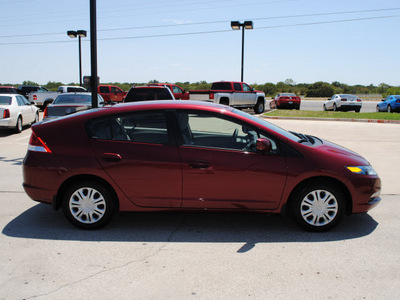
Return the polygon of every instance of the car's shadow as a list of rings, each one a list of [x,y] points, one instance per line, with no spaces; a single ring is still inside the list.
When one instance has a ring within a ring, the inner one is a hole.
[[[284,218],[274,215],[247,213],[205,213],[173,212],[129,213],[119,214],[106,226],[98,230],[81,230],[69,224],[64,217],[61,211],[54,212],[50,206],[42,204],[38,204],[19,215],[5,226],[2,233],[7,236],[21,238],[53,240],[137,242],[204,243],[245,243],[237,252],[246,252],[252,248],[258,243],[305,242],[324,242],[359,238],[368,235],[375,230],[378,224],[373,218],[366,214],[344,217],[339,225],[331,231],[320,233],[315,233],[303,231],[288,217]]]

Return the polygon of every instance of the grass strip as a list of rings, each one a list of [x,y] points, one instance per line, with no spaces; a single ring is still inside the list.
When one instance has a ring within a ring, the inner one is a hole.
[[[279,109],[281,110],[276,110],[263,114],[267,117],[283,117],[306,118],[313,118],[344,119],[353,119],[386,120],[400,120],[400,113],[391,113],[377,112],[365,113],[345,112],[323,111],[311,111],[295,110],[291,110]]]

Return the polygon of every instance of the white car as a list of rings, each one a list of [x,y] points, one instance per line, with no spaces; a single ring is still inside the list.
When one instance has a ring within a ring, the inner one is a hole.
[[[0,94],[0,129],[6,128],[7,129],[14,129],[17,133],[21,132],[24,125],[29,125],[39,121],[39,115],[38,108],[34,105],[29,102],[24,96],[16,94]]]
[[[346,94],[335,94],[323,104],[323,110],[326,111],[330,110],[337,111],[341,110],[344,111],[349,111],[353,110],[356,112],[360,112],[360,111],[362,107],[362,100],[358,98],[354,95]]]

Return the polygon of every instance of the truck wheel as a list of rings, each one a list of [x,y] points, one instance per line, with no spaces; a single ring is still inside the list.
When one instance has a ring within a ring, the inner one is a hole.
[[[220,102],[220,104],[223,105],[229,106],[229,100],[224,98],[225,99],[221,99]]]
[[[258,100],[258,101],[254,107],[254,112],[257,114],[259,114],[263,113],[265,109],[264,105],[264,101],[262,100]]]

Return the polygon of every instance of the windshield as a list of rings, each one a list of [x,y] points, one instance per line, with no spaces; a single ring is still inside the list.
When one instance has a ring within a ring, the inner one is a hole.
[[[53,104],[75,104],[86,105],[91,106],[92,102],[92,98],[90,94],[85,95],[79,94],[72,94],[68,95],[60,95],[54,100]]]
[[[253,115],[250,115],[239,110],[233,110],[239,115],[243,116],[249,119],[278,133],[281,135],[286,137],[296,142],[302,141],[301,140],[301,138],[275,125],[265,120],[260,118]]]

